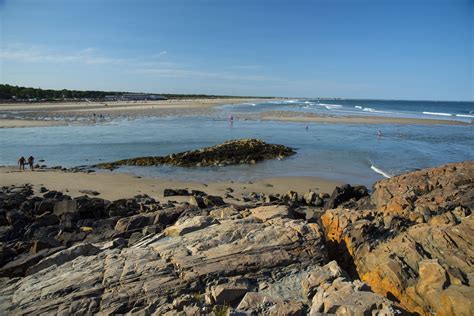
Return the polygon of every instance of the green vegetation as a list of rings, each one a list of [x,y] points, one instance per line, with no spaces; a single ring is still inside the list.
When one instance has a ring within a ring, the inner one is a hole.
[[[104,91],[89,91],[69,90],[65,89],[61,90],[44,89],[38,88],[14,86],[6,84],[0,84],[0,100],[10,100],[8,101],[23,100],[52,101],[59,100],[69,100],[86,99],[99,100],[104,99],[105,96],[126,94],[132,92]],[[169,99],[185,99],[208,98],[249,98],[249,96],[223,96],[199,94],[159,94]],[[265,98],[263,97],[251,97],[254,98]]]

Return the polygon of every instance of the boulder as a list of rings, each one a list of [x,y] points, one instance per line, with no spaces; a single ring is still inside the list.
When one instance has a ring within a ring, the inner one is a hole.
[[[93,190],[79,190],[80,193],[87,195],[96,196],[100,195],[100,192]]]
[[[34,241],[32,246],[30,250],[33,254],[35,254],[44,249],[60,247],[61,246],[61,242],[53,238],[49,237],[45,237]]]
[[[305,310],[305,306],[302,302],[286,300],[281,300],[277,299],[254,292],[248,292],[243,298],[237,307],[237,310],[240,311],[248,312],[252,314],[267,315],[280,315],[297,316],[304,315]]]
[[[163,197],[176,196],[186,196],[190,195],[189,191],[186,189],[164,189]]]
[[[230,283],[222,284],[213,287],[211,292],[212,294],[213,300],[215,304],[222,305],[228,305],[234,303],[239,300],[248,292],[248,288],[246,284]]]
[[[356,201],[364,197],[369,195],[366,186],[356,186],[354,187],[348,184],[338,187],[336,187],[330,197],[328,202],[324,208],[329,209],[335,208],[342,204],[351,200]]]
[[[205,203],[203,198],[199,196],[191,196],[189,200],[189,204],[193,206],[197,206],[198,208],[203,209],[207,207]]]
[[[146,214],[141,214],[128,217],[122,218],[118,220],[115,226],[115,230],[119,232],[129,232],[137,230],[141,230],[144,227],[155,223],[156,215],[155,213],[148,213]]]
[[[265,222],[271,219],[280,217],[281,218],[287,217],[291,217],[292,213],[290,211],[289,207],[285,205],[273,205],[269,206],[263,206],[255,208],[250,210],[252,216],[261,220]]]

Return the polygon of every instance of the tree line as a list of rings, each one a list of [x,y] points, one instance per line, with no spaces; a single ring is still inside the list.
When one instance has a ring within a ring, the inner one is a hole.
[[[27,100],[48,101],[74,99],[104,99],[106,95],[116,95],[118,96],[133,92],[103,91],[87,90],[83,91],[79,90],[72,90],[64,89],[60,90],[46,89],[27,87],[22,87],[5,84],[0,84],[0,100],[8,100],[12,101],[17,100]],[[199,94],[159,94],[169,99],[210,98],[233,98],[237,96],[226,96]],[[238,98],[243,97],[245,96],[238,96]]]

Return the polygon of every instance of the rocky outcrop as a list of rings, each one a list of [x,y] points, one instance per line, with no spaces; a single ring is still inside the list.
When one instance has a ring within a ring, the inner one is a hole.
[[[109,163],[98,164],[95,167],[106,169],[114,169],[122,165],[143,166],[168,165],[184,167],[207,166],[221,166],[239,164],[254,164],[261,161],[271,159],[281,159],[296,154],[293,149],[282,145],[268,144],[261,140],[257,139],[242,139],[240,140],[229,141],[222,144],[197,150],[178,153],[165,156],[130,158]]]
[[[464,162],[418,171],[376,183],[369,202],[365,201],[353,208],[339,208],[327,210],[321,218],[326,237],[331,246],[330,256],[335,258],[354,276],[369,284],[374,291],[386,297],[399,301],[407,310],[421,314],[454,315],[469,315],[473,309],[472,303],[474,296],[473,280],[474,270],[474,224],[471,214],[473,210],[474,178],[474,162]]]
[[[145,195],[123,200],[111,201],[86,196],[75,198],[44,188],[44,196],[34,196],[30,186],[1,188],[0,193],[0,308],[5,314],[95,314],[220,315],[318,315],[325,314],[348,315],[403,315],[410,312],[425,315],[471,315],[473,308],[474,221],[472,217],[472,162],[449,165],[404,175],[377,183],[371,196],[361,187],[346,186],[336,189],[332,196],[310,192],[301,196],[292,191],[271,198],[255,193],[244,205],[230,205],[221,198],[187,190],[169,190],[170,196],[176,194],[189,195],[196,203],[160,203]],[[427,183],[436,184],[421,191],[419,176]],[[323,210],[322,206],[330,203],[338,207]]]

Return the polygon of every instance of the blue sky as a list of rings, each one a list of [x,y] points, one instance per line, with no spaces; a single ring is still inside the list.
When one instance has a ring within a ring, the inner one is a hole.
[[[322,96],[354,98],[474,100],[473,62],[474,0],[469,0],[384,0],[268,1],[246,0],[210,1],[198,0],[126,1],[122,0],[42,1],[0,0],[0,82],[25,86],[74,89],[119,90],[165,93],[202,93],[213,94],[306,97]]]

